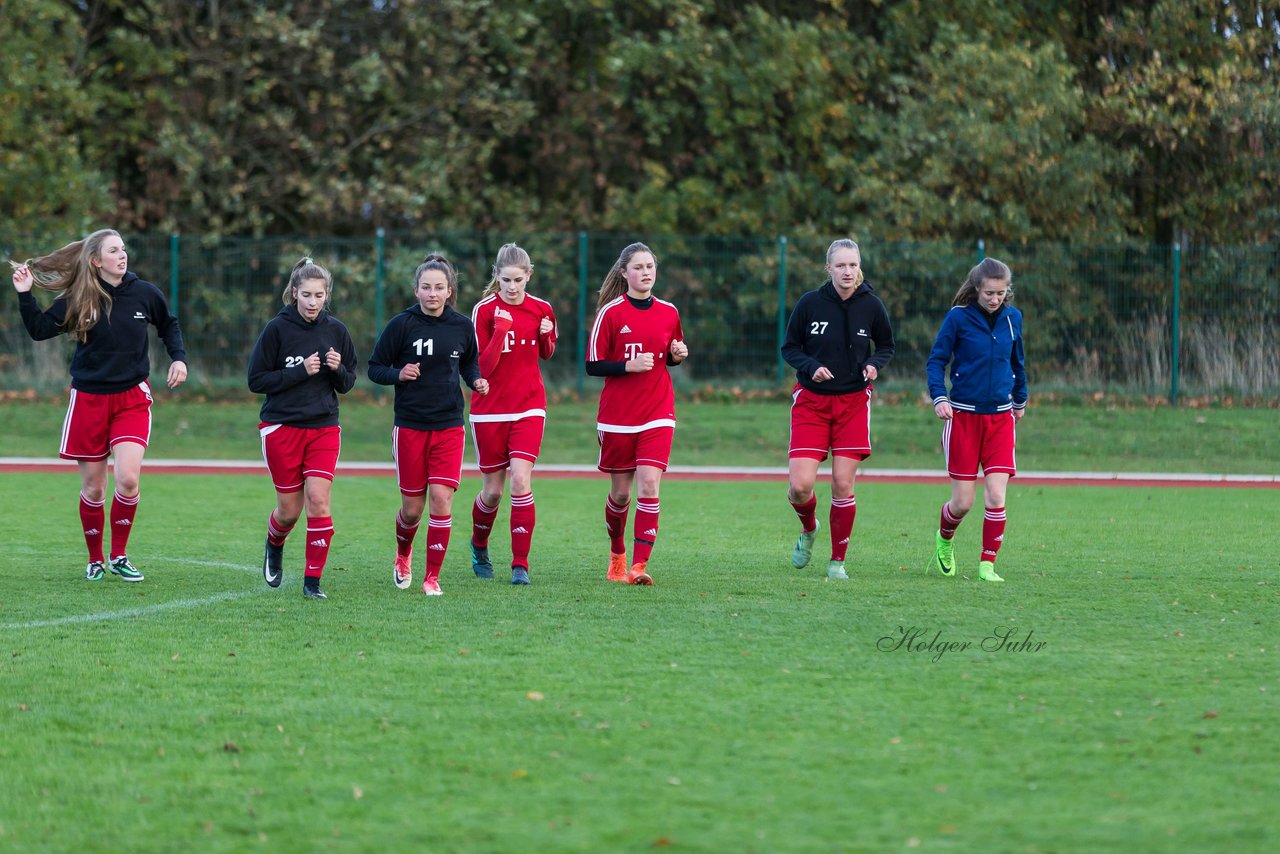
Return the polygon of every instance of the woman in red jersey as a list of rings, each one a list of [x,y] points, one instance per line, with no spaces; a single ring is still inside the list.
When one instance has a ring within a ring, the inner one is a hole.
[[[554,312],[550,303],[526,292],[534,268],[527,252],[513,242],[500,247],[493,269],[493,277],[472,312],[479,350],[479,373],[489,381],[489,394],[472,396],[470,422],[483,483],[473,505],[472,566],[477,577],[493,578],[493,567],[488,552],[488,541],[502,496],[508,468],[511,476],[511,504],[512,584],[529,585],[529,554],[536,517],[531,485],[532,470],[539,453],[545,425],[546,395],[538,361],[553,356],[557,337]]]
[[[14,266],[13,280],[25,328],[35,341],[67,333],[78,340],[71,363],[70,399],[58,456],[78,462],[82,485],[78,508],[89,556],[85,578],[93,582],[103,579],[108,569],[126,581],[139,582],[145,577],[125,556],[139,501],[139,482],[144,454],[150,438],[152,397],[149,385],[148,324],[155,326],[171,359],[166,383],[173,389],[187,380],[186,354],[179,326],[159,289],[128,270],[128,254],[118,231],[101,229],[52,253]],[[109,565],[103,551],[108,456],[114,457],[115,490],[110,513],[111,535]],[[34,285],[59,294],[50,308],[43,311],[31,291]]]
[[[678,309],[672,304],[652,296],[658,262],[650,249],[640,242],[627,245],[604,279],[599,292],[597,313],[588,342],[586,370],[589,375],[605,377],[598,410],[599,469],[611,476],[611,487],[604,511],[611,544],[607,580],[640,585],[653,584],[646,568],[658,533],[660,481],[669,461],[675,424],[674,389],[667,367],[682,363],[688,356]],[[633,557],[628,570],[624,536],[633,483],[637,489]]]

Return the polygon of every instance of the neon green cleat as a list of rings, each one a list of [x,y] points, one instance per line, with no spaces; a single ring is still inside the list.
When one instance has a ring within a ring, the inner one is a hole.
[[[995,572],[994,562],[988,561],[982,561],[980,564],[978,574],[980,580],[990,582],[1002,582],[1005,580]]]
[[[827,575],[829,580],[847,580],[848,576],[843,561],[832,560],[829,564]]]
[[[791,559],[793,567],[800,569],[808,565],[811,561],[813,545],[820,525],[815,525],[814,530],[807,532],[802,532],[795,543]]]
[[[930,572],[937,569],[945,577],[954,577],[956,570],[954,551],[954,540],[944,539],[939,532],[935,532],[935,553],[926,570]]]

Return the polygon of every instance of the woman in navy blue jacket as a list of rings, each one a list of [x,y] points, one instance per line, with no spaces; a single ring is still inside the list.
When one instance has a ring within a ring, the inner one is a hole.
[[[934,553],[928,568],[950,577],[956,573],[953,534],[974,504],[979,466],[983,471],[985,511],[978,578],[995,583],[1004,580],[995,572],[995,561],[1006,531],[1005,497],[1009,478],[1015,475],[1015,424],[1023,417],[1028,399],[1021,312],[1012,305],[1011,271],[1007,265],[990,257],[973,268],[953,300],[953,306],[944,319],[927,362],[927,382],[937,417],[944,421],[942,444],[952,487],[951,499],[942,506]]]

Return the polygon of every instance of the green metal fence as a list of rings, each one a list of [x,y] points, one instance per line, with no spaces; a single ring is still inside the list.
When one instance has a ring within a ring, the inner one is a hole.
[[[1280,396],[1280,248],[1175,247],[867,241],[862,244],[863,269],[888,307],[898,340],[898,353],[879,383],[881,390],[923,394],[924,362],[941,318],[969,268],[986,254],[998,257],[1014,269],[1015,300],[1024,312],[1031,390],[1110,391],[1177,398],[1190,394]],[[428,251],[445,253],[460,271],[459,309],[469,310],[487,282],[498,246],[513,239],[529,250],[536,267],[530,290],[554,304],[560,327],[561,349],[545,369],[549,384],[585,393],[597,383],[582,372],[585,343],[601,279],[631,237],[591,233],[379,233],[361,238],[219,238],[167,235],[128,235],[132,269],[167,292],[187,340],[192,384],[216,392],[243,388],[246,360],[260,329],[275,313],[292,263],[307,253],[332,270],[336,284],[331,309],[350,328],[363,364],[385,320],[411,302],[411,272]],[[680,387],[788,388],[793,375],[778,356],[787,315],[800,294],[822,283],[827,238],[658,236],[646,239],[659,258],[657,294],[680,307],[692,358],[675,374]],[[0,319],[0,367],[4,387],[46,390],[66,384],[68,341],[31,343],[12,304]],[[47,251],[66,239],[0,239],[0,252],[20,258]],[[157,347],[154,364],[167,365],[167,357]]]

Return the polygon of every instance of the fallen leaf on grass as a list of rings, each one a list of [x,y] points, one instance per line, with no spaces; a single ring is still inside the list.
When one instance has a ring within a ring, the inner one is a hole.
[[[531,691],[526,694],[527,699],[534,701],[540,701],[544,699],[543,693]]]

